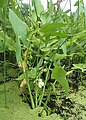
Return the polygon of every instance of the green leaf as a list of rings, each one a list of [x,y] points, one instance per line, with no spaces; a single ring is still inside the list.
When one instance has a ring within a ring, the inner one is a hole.
[[[37,19],[37,18],[35,10],[33,10],[32,17],[31,17],[36,23]]]
[[[86,64],[80,64],[82,63],[78,64],[73,64],[74,68],[73,66],[72,69],[79,69],[83,72],[86,71]]]
[[[66,26],[68,24],[62,23],[49,23],[51,24],[47,24],[41,27],[41,32],[44,32],[45,33],[49,31],[49,32],[57,29],[58,28]]]
[[[43,63],[43,58],[40,58],[40,59],[36,67],[38,71],[39,67],[41,67]]]
[[[0,42],[0,52],[3,52],[4,50],[4,44],[1,40]]]
[[[57,36],[63,38],[67,37],[67,34],[61,31],[55,31],[51,33],[51,36]]]
[[[52,0],[50,0],[49,5],[49,12],[50,16],[52,16],[54,11],[54,6]]]
[[[66,56],[67,53],[67,50],[65,42],[61,47],[63,51],[63,52]]]
[[[57,80],[63,87],[66,92],[68,92],[69,88],[68,81],[66,79],[66,73],[62,68],[61,66],[57,65],[52,71],[52,73],[51,78]]]
[[[29,78],[36,78],[37,72],[36,68],[32,68],[31,70],[27,72],[28,79]]]
[[[22,75],[18,76],[19,77],[15,79],[19,81],[20,81],[24,79],[24,74],[20,74]]]
[[[16,42],[16,47],[15,45],[16,49],[16,55],[17,61],[18,63],[21,59],[21,46],[19,38],[21,39],[24,44],[24,45],[28,45],[26,40],[27,30],[27,25],[20,19],[19,18],[14,12],[14,10],[13,12],[10,8],[9,13],[9,19],[11,23],[13,28],[16,35],[16,39],[17,37]]]
[[[36,77],[37,73],[36,68],[32,68],[32,69],[27,71],[26,73],[28,78],[31,79],[37,78]],[[19,76],[16,80],[19,80],[20,81],[24,79],[25,75],[23,74]]]
[[[38,16],[39,18],[41,14],[44,10],[43,6],[40,0],[34,0],[35,2],[36,11]]]
[[[16,46],[16,52],[15,50],[16,54],[17,63],[19,63],[21,59],[21,46],[19,38],[16,42],[15,48]]]
[[[10,9],[9,12],[9,19],[11,23],[13,28],[16,35],[16,36],[22,38],[20,39],[24,41],[25,39],[26,41],[27,29],[27,25],[15,14],[13,10]]]
[[[6,39],[6,45],[10,51],[11,50],[11,51],[15,51],[16,48],[15,48],[15,42],[9,37],[7,35],[5,35],[5,39]],[[0,43],[0,47],[1,47],[1,44],[4,44],[4,32],[3,31],[0,31],[0,41],[1,43]],[[2,42],[1,41],[2,41]],[[3,46],[3,45],[2,46]],[[3,50],[4,50],[4,49]]]
[[[47,19],[45,11],[44,13],[43,11],[40,18],[43,24],[46,24],[47,23]]]
[[[61,38],[63,38],[67,37],[67,34],[61,31],[52,30],[52,28],[50,31],[44,32],[44,36],[57,36]]]
[[[68,56],[65,54],[60,54],[56,53],[54,56],[53,60],[55,61],[58,60],[64,59]]]
[[[0,3],[0,8],[3,8],[6,4],[6,0],[1,0]]]

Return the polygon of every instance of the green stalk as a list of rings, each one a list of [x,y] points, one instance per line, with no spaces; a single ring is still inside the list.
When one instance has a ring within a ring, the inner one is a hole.
[[[37,108],[38,101],[37,96],[38,98],[38,87],[36,83],[35,92],[35,104]]]
[[[41,116],[46,106],[48,109],[48,106],[47,105],[49,100],[50,100],[51,89],[50,87],[49,93],[46,100],[44,104],[44,106],[41,112]],[[43,103],[43,102],[42,101],[42,103]]]
[[[36,83],[35,88],[35,104],[37,108],[38,102],[38,87]],[[37,60],[37,64],[38,66],[39,58],[40,50],[40,46],[41,42],[40,41],[39,47],[37,52],[38,52]],[[37,65],[36,68],[36,77],[37,75],[36,79],[39,78],[37,72],[39,73],[39,69]]]
[[[71,9],[72,11],[71,4],[71,0],[69,0],[70,8],[70,15],[71,27],[71,34],[72,32],[72,13]],[[72,51],[72,38],[70,41],[70,55]],[[69,62],[70,62],[70,61],[69,60]]]
[[[28,89],[30,96],[32,108],[35,108],[33,97],[31,91],[30,85],[27,73],[25,73],[25,78],[27,83]]]
[[[31,91],[29,82],[28,80],[28,84],[27,84],[30,96],[32,108],[34,109],[35,107],[33,97],[31,93]]]
[[[36,82],[35,85],[35,105],[37,108],[38,100],[38,98],[37,100],[38,96],[38,87]],[[36,66],[36,75],[37,77],[37,74],[38,68]],[[38,56],[37,58],[37,65],[38,63]],[[36,79],[37,79],[38,78],[36,78]]]
[[[46,84],[47,84],[49,72],[51,64],[50,65],[47,71],[46,76],[46,77],[43,89],[41,96],[39,98],[40,102],[39,100],[39,106],[41,106],[42,100],[44,95],[45,89]]]
[[[27,73],[28,75],[27,70],[24,74],[24,77],[26,81],[28,89],[30,95],[31,103],[32,108],[35,108],[33,97],[31,91],[30,85],[28,77]],[[27,63],[28,60],[26,56],[25,55],[24,61]]]
[[[7,102],[6,89],[6,17],[7,7],[8,1],[6,0],[6,7],[4,9],[4,17],[5,15],[4,22],[4,89],[5,101],[5,107],[7,107]]]
[[[37,100],[38,96],[38,87],[36,83],[35,86],[35,104],[37,108],[38,100],[38,98]],[[38,68],[36,66],[36,77],[37,75]],[[39,58],[37,56],[37,63],[38,65],[38,60]],[[39,48],[38,50],[38,55],[39,53]],[[37,76],[37,78],[38,78],[38,77]]]
[[[45,108],[48,108],[47,104],[50,98],[50,91],[49,93],[45,102],[46,103],[41,102],[44,104],[44,108],[43,106],[41,113],[40,114],[41,116]]]

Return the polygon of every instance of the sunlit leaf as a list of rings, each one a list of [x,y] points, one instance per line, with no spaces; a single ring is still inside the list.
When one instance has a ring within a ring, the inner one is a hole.
[[[50,16],[52,16],[54,11],[54,8],[52,0],[50,0],[49,5],[49,12]]]
[[[57,36],[63,38],[67,37],[67,34],[63,32],[59,31],[53,31],[55,32],[51,32],[51,36]]]
[[[58,28],[66,26],[68,24],[62,23],[51,23],[49,24],[45,24],[45,25],[41,27],[41,32],[44,32],[45,33],[49,31],[49,32],[57,29]]]
[[[34,0],[35,2],[36,11],[38,16],[39,18],[41,14],[44,10],[43,6],[40,0]]]
[[[82,63],[78,64],[73,64],[74,68],[73,66],[72,69],[78,69],[82,70],[82,72],[86,71],[86,64],[80,64]]]
[[[20,81],[24,79],[24,74],[21,75],[17,77],[19,78],[16,78],[16,80]]]
[[[16,42],[15,48],[16,46],[16,52],[15,50],[16,54],[17,63],[19,63],[21,59],[21,46],[19,38]]]
[[[27,31],[27,27],[25,23],[15,14],[13,10],[10,9],[9,12],[9,19],[11,23],[15,33],[18,38],[19,36],[22,40],[26,40]]]

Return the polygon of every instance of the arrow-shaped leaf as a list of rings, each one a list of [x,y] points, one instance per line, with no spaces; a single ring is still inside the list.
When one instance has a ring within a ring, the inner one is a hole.
[[[62,68],[61,66],[57,65],[52,71],[52,73],[51,78],[56,80],[62,85],[66,92],[68,92],[69,88],[68,82],[66,78],[66,73]]]

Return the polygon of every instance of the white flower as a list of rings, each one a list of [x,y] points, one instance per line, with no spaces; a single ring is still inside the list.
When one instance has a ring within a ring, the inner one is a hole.
[[[41,88],[44,86],[44,81],[43,83],[42,79],[39,79],[38,85],[40,89]]]
[[[44,65],[45,64],[48,62],[44,61]]]

